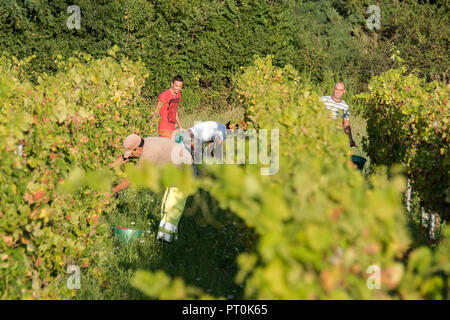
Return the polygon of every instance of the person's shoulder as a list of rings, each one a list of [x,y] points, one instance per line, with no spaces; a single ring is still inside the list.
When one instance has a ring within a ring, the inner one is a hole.
[[[152,137],[148,137],[144,139],[145,142],[144,147],[146,143],[148,145],[162,144],[166,144],[170,145],[173,144],[177,144],[176,142],[170,139],[165,137],[153,136]]]
[[[159,99],[161,100],[165,98],[171,93],[170,89],[168,89],[164,91],[159,95]]]
[[[151,137],[145,137],[144,140],[144,145],[146,143],[150,143],[152,140],[153,139],[157,137],[153,137],[149,136]]]
[[[330,97],[332,96],[324,96],[320,97],[320,100],[323,101],[327,101],[332,98]]]
[[[346,107],[347,108],[349,108],[347,103],[343,100],[341,100],[340,104]]]
[[[190,130],[197,130],[202,127],[203,122],[199,122],[198,123],[194,123],[194,124],[191,128],[190,126]]]
[[[152,136],[145,139],[148,139],[153,142],[162,142],[160,143],[168,142],[172,142],[174,141],[170,139],[165,137],[156,136]]]
[[[219,127],[220,124],[218,122],[212,121],[207,121],[203,123],[205,124],[204,125],[208,127],[214,128]]]
[[[204,122],[200,122],[195,125],[196,128],[200,128],[203,129],[208,128],[212,128],[216,126],[216,123],[213,121],[202,121]]]
[[[148,149],[150,146],[151,148],[152,142],[153,137],[147,137],[145,138],[144,139],[144,145],[143,147],[144,151]]]
[[[224,125],[218,122],[214,121],[206,121],[202,123],[205,125],[203,126],[210,128],[221,128],[222,126],[225,127]]]

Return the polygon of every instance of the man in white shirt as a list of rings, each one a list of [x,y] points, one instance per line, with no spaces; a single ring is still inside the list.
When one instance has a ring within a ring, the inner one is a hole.
[[[187,131],[182,134],[183,143],[184,143],[187,149],[191,151],[195,163],[198,163],[195,160],[200,159],[199,155],[195,156],[194,152],[201,152],[204,143],[208,143],[208,154],[211,154],[212,149],[215,143],[215,156],[217,156],[220,160],[222,156],[222,145],[227,136],[227,130],[226,126],[220,123],[212,121],[207,121],[203,122],[200,122],[196,124]]]
[[[201,122],[196,124],[188,130],[191,130],[196,138],[201,140],[202,143],[209,142],[218,142],[218,138],[223,142],[227,135],[226,129],[225,125],[217,122],[211,121],[207,121],[205,122]]]
[[[355,147],[356,144],[352,137],[351,129],[350,124],[350,119],[349,108],[347,104],[342,100],[342,96],[345,94],[345,87],[343,82],[337,82],[334,87],[333,94],[332,96],[322,96],[320,99],[332,113],[332,118],[337,120],[339,116],[343,119],[343,125],[344,131],[349,137],[350,147]]]

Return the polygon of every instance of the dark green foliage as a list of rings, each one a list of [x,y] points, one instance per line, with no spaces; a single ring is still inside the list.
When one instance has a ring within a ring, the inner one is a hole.
[[[121,38],[124,32],[122,8],[117,1],[98,1],[94,2],[83,0],[76,2],[81,10],[81,29],[70,30],[65,23],[71,14],[67,12],[67,8],[74,2],[58,0],[52,1],[21,1],[5,0],[0,5],[0,48],[20,58],[35,55],[35,63],[30,65],[30,71],[40,72],[56,70],[54,62],[55,55],[59,53],[64,57],[71,56],[73,52],[78,51],[88,52],[95,57],[106,54],[106,50],[116,44],[120,45],[125,39]]]
[[[357,91],[364,89],[369,78],[392,67],[393,63],[389,58],[393,48],[399,48],[409,67],[418,69],[420,74],[431,79],[448,80],[449,50],[449,13],[444,1],[378,1],[381,12],[381,30],[369,30],[366,26],[366,21],[369,16],[366,11],[371,1],[338,1],[334,0],[308,1],[295,0],[275,1],[260,0],[166,1],[127,0],[97,1],[80,0],[76,3],[81,9],[81,30],[69,30],[66,25],[68,17],[67,8],[73,2],[60,0],[50,1],[3,0],[0,5],[0,52],[5,50],[19,58],[36,55],[35,61],[27,67],[30,72],[55,71],[54,57],[58,52],[64,57],[72,56],[75,51],[89,52],[93,57],[103,56],[114,44],[119,47],[117,58],[125,55],[134,60],[142,59],[150,72],[144,92],[152,105],[156,100],[156,96],[168,87],[173,76],[178,73],[183,75],[191,96],[203,103],[221,106],[231,102],[222,95],[209,93],[230,85],[232,76],[240,66],[248,65],[256,54],[262,56],[272,54],[276,65],[291,64],[314,81],[328,81],[343,80]]]
[[[366,0],[362,1],[351,0],[353,1],[333,1],[333,5],[337,8],[339,13],[353,24],[352,36],[359,44],[360,53],[359,58],[360,72],[363,80],[367,83],[368,78],[385,71],[394,66],[389,58],[393,49],[399,49],[405,59],[406,65],[411,69],[415,68],[421,76],[426,77],[430,80],[449,81],[449,44],[450,28],[448,0],[438,1],[396,1],[386,0],[374,2]],[[367,7],[377,3],[381,12],[381,29],[371,31],[365,26],[366,20],[370,15],[366,13]]]

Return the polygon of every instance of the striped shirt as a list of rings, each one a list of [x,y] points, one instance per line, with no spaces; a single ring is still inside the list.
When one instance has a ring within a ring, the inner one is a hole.
[[[337,120],[339,116],[344,119],[346,120],[350,120],[349,108],[347,104],[342,99],[339,103],[334,101],[331,96],[323,96],[319,99],[326,105],[327,109],[332,111],[332,118],[336,120]]]

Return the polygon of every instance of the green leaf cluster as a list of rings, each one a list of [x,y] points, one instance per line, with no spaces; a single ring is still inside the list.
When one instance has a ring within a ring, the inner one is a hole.
[[[142,64],[123,59],[119,62],[110,57],[96,60],[85,54],[65,60],[58,59],[59,71],[52,75],[42,74],[35,85],[22,77],[21,68],[26,62],[4,56],[0,60],[0,180],[0,250],[0,297],[11,299],[42,299],[69,298],[74,293],[66,287],[67,278],[66,269],[70,264],[79,265],[84,275],[90,274],[102,281],[104,274],[101,266],[106,260],[110,243],[102,217],[114,208],[114,201],[107,201],[102,193],[110,189],[113,175],[105,169],[122,151],[122,139],[131,132],[151,131],[147,119],[141,115],[146,111],[140,101],[141,90],[145,83],[146,71]]]
[[[254,53],[261,56],[272,55],[277,66],[291,64],[313,83],[324,81],[328,87],[333,81],[344,80],[352,90],[360,90],[366,87],[371,77],[397,65],[389,59],[393,47],[400,50],[409,69],[417,69],[424,78],[448,81],[449,49],[449,15],[445,0],[428,2],[418,0],[397,2],[388,0],[377,1],[381,11],[381,30],[370,30],[365,26],[369,16],[366,12],[372,1],[351,1],[323,0],[318,1],[288,0],[279,1],[257,0],[168,1],[126,0],[96,1],[81,0],[76,3],[81,9],[81,29],[67,29],[66,22],[70,15],[66,10],[73,2],[65,0],[43,1],[5,0],[0,3],[0,51],[7,51],[20,59],[35,55],[34,63],[25,66],[27,71],[33,73],[35,79],[41,72],[54,73],[57,69],[53,61],[59,53],[65,60],[78,52],[89,52],[95,59],[104,56],[112,46],[117,45],[116,59],[126,56],[134,61],[142,59],[150,74],[142,91],[152,104],[176,74],[183,74],[187,84],[185,92],[189,98],[183,101],[187,110],[197,107],[196,101],[222,108],[232,102],[234,97],[228,90],[233,75],[240,66],[251,65]]]
[[[448,100],[450,96],[450,85],[445,83],[436,81],[428,83],[423,79],[412,73],[407,73],[406,68],[402,66],[388,71],[373,78],[368,87],[369,91],[358,96],[365,106],[361,114],[367,120],[367,137],[364,143],[364,149],[375,164],[391,167],[395,164],[401,164],[412,182],[412,188],[420,199],[423,207],[430,211],[439,213],[443,221],[448,221],[450,210],[447,194],[450,189],[450,160],[449,156],[450,116],[450,109],[448,105]]]

